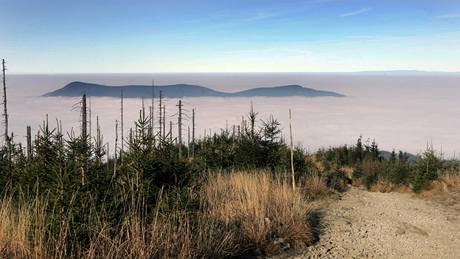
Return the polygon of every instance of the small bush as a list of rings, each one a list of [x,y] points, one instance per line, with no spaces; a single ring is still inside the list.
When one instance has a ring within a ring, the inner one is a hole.
[[[428,186],[430,182],[437,179],[439,172],[442,168],[442,163],[440,159],[436,155],[433,149],[428,148],[416,162],[414,170],[414,174],[413,174],[411,183],[412,187],[415,192],[419,192]]]
[[[372,185],[373,185],[379,180],[379,176],[383,174],[384,170],[384,167],[382,162],[377,160],[365,160],[362,165],[362,176],[363,184],[367,187],[365,188],[370,189]]]
[[[326,179],[327,186],[334,190],[341,192],[346,191],[349,183],[350,184],[353,182],[347,177],[346,173],[340,170],[335,170],[331,172],[329,172],[326,176],[325,175]]]
[[[395,161],[397,162],[389,163],[388,168],[388,181],[393,184],[398,185],[403,184],[407,184],[411,172],[410,169],[409,164],[402,161]]]

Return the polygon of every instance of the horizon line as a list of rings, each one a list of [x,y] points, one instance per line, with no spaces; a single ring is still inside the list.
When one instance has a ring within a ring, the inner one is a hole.
[[[208,71],[195,72],[158,72],[60,72],[52,73],[30,72],[21,72],[9,73],[9,75],[76,75],[133,75],[140,74],[138,75],[159,74],[359,74],[385,73],[400,74],[409,74],[413,73],[424,74],[460,74],[460,71],[447,71],[425,70],[420,70],[403,69],[399,70],[372,70],[350,71],[214,71],[206,72]]]

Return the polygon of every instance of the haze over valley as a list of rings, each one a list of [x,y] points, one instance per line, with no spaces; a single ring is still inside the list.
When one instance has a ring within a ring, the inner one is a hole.
[[[41,75],[11,75],[8,79],[10,100],[11,127],[17,137],[22,139],[25,135],[26,126],[30,125],[35,132],[47,113],[53,125],[56,117],[63,121],[64,129],[79,128],[79,110],[71,108],[81,100],[77,97],[73,98],[57,97],[40,97],[46,93],[51,92],[64,86],[73,81],[82,81],[108,85],[151,84],[153,79],[157,85],[188,84],[210,86],[215,90],[225,92],[236,92],[262,86],[300,85],[326,91],[332,91],[346,96],[342,98],[330,97],[311,98],[299,97],[194,97],[182,99],[189,116],[193,107],[197,112],[197,131],[200,136],[205,131],[219,132],[228,121],[228,125],[239,124],[242,116],[246,116],[252,102],[261,119],[267,119],[271,114],[280,120],[285,131],[288,120],[288,109],[292,108],[294,141],[312,151],[324,147],[351,144],[361,135],[366,139],[375,139],[384,150],[400,149],[416,154],[421,152],[427,144],[431,144],[447,156],[454,156],[456,151],[460,149],[460,137],[457,133],[460,123],[458,99],[460,95],[460,75],[453,73],[442,74],[424,73],[379,73],[207,73],[191,74],[108,74]],[[114,140],[115,120],[119,119],[120,98],[98,97],[91,97],[93,127],[94,131],[96,116],[99,116],[105,141]],[[125,118],[129,118],[127,125],[135,120],[141,107],[141,99],[125,99]],[[177,112],[178,99],[168,98],[165,100],[168,119],[176,123],[177,118],[169,117]]]

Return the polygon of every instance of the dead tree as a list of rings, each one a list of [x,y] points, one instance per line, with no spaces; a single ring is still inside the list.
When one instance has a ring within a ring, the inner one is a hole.
[[[108,143],[106,143],[106,151],[107,167],[107,171],[109,171],[110,167],[110,151],[109,153],[110,149],[109,151],[110,144]]]
[[[152,92],[151,99],[150,116],[150,125],[151,135],[153,138],[154,132],[154,107],[155,89],[155,84],[153,79],[152,81]]]
[[[194,157],[195,145],[195,109],[192,109],[192,148],[191,146],[192,152],[192,157]]]
[[[172,131],[173,125],[171,124],[173,124],[171,120],[170,122],[169,135],[168,133],[169,136],[170,142],[172,145],[173,141]]]
[[[9,146],[10,138],[9,140],[8,126],[8,120],[7,101],[6,82],[6,68],[5,59],[2,59],[2,72],[3,78],[2,76],[3,88],[3,105],[4,133],[4,140],[9,150],[10,144]]]
[[[144,98],[142,98],[142,109],[140,110],[140,114],[139,118],[143,121],[146,121],[146,115],[145,111]],[[145,137],[145,132],[143,127],[140,131],[140,136],[143,140]],[[150,121],[148,121],[149,125],[148,127],[150,127]],[[147,132],[147,135],[149,135],[149,132]],[[148,128],[147,129],[148,131]]]
[[[291,109],[289,109],[289,119],[290,137],[290,152],[291,168],[292,186],[292,187],[295,192],[295,178],[294,163],[293,146],[293,141],[292,128],[292,124]]]
[[[120,157],[121,161],[123,159],[124,145],[124,99],[123,90],[121,90],[121,99],[120,116],[120,124],[121,148]],[[115,148],[115,155],[117,151]]]
[[[163,120],[162,118],[163,122],[163,138],[166,138],[166,107],[167,106],[163,105]]]
[[[190,126],[188,126],[188,127],[187,131],[188,129],[187,142],[187,157],[190,157],[190,136],[191,138],[190,132],[191,134],[190,130]]]
[[[85,185],[85,176],[86,178],[88,163],[87,165],[88,159],[88,149],[87,145],[88,137],[87,129],[88,131],[87,124],[88,120],[87,115],[87,101],[86,94],[83,94],[82,101],[81,116],[82,120],[81,129],[81,134],[82,148],[81,153],[82,151],[82,165],[81,169],[82,185]]]
[[[103,138],[101,133],[99,121],[99,117],[97,115],[96,117],[96,135],[94,147],[95,149],[95,154],[97,158],[98,166],[101,166],[102,164],[103,150],[104,148],[102,144],[102,140]]]
[[[183,107],[182,102],[180,99],[178,105],[179,112],[178,110],[178,144],[179,158],[182,158],[182,105]]]
[[[163,110],[162,103],[162,91],[160,91],[159,94],[159,134],[160,138],[163,138],[163,119],[162,108]]]
[[[114,150],[115,148],[114,155],[114,169],[112,178],[115,178],[116,174],[117,166],[117,156],[118,140],[118,120],[116,120],[115,123],[115,145]]]
[[[32,144],[31,131],[31,127],[29,126],[27,126],[27,136],[26,134],[27,142],[27,159],[30,161],[32,158]]]
[[[81,124],[82,129],[81,131],[82,139],[86,141],[88,136],[87,131],[88,130],[87,125],[88,120],[87,119],[87,114],[88,116],[87,109],[87,101],[86,94],[83,94],[82,101],[82,107],[81,111],[82,125]]]
[[[88,105],[89,103],[88,112],[89,117],[88,124],[88,136],[89,140],[91,140],[92,134],[92,109],[91,96],[89,96],[88,99]]]

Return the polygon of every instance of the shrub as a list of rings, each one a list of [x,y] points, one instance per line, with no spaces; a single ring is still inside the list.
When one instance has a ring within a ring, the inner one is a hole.
[[[410,167],[408,163],[403,161],[395,161],[393,162],[389,162],[388,169],[387,178],[388,176],[388,181],[393,184],[407,184],[408,179],[410,176]]]
[[[427,187],[430,182],[437,179],[439,172],[442,168],[442,163],[440,159],[436,155],[432,148],[428,148],[416,162],[411,182],[413,190],[416,192],[420,192],[423,189]]]
[[[347,177],[346,173],[341,170],[333,170],[333,171],[326,173],[325,177],[326,179],[327,186],[332,189],[341,192],[346,191],[348,184],[350,184],[353,182]]]
[[[372,160],[368,159],[363,162],[362,167],[362,179],[363,183],[366,187],[368,189],[378,181],[380,175],[381,176],[384,172],[384,166],[382,162],[377,160]]]

